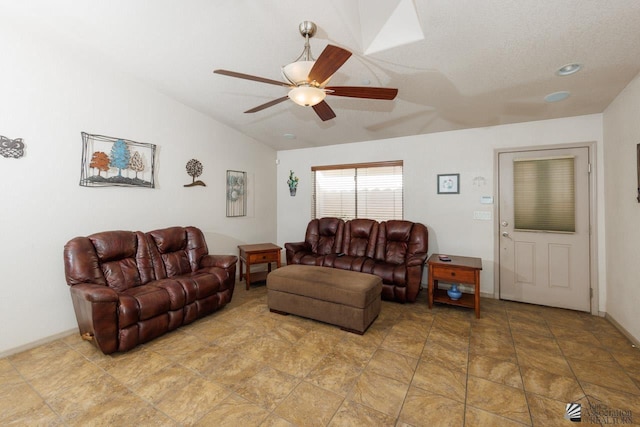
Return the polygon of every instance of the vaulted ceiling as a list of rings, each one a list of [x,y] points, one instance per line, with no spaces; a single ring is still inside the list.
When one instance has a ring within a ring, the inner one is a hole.
[[[190,107],[279,150],[346,143],[602,112],[629,82],[640,72],[640,2],[636,0],[327,0],[323,2],[307,0],[258,1],[254,0],[120,0],[98,1],[62,0],[1,0],[0,15],[22,31],[32,32],[82,57],[126,74]],[[328,96],[327,101],[338,117],[323,123],[311,108],[298,106],[289,100],[251,115],[242,112],[287,94],[287,88],[215,74],[211,71],[221,68],[281,81],[281,67],[296,59],[305,45],[297,26],[307,20],[315,22],[319,29],[310,42],[312,54],[317,58],[328,43],[350,50],[354,55],[332,76],[331,85],[398,87],[398,96],[393,102]],[[580,63],[583,69],[569,76],[558,76],[556,70],[569,63]],[[559,102],[545,102],[545,95],[568,90],[569,98]]]

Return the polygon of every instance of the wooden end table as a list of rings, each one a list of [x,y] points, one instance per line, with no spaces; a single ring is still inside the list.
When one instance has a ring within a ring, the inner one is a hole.
[[[252,279],[251,269],[250,265],[268,263],[268,271],[254,273],[253,280],[258,281],[265,280],[268,273],[271,272],[271,263],[276,262],[277,268],[281,268],[281,247],[270,243],[263,243],[261,244],[239,245],[240,275],[238,280],[242,281],[244,275],[246,283],[246,290],[249,290]],[[243,264],[246,264],[246,273],[243,273]]]
[[[480,270],[482,270],[482,260],[478,258],[448,255],[451,261],[441,261],[438,254],[432,254],[427,261],[428,267],[428,306],[431,310],[434,301],[459,306],[474,308],[475,312],[476,318],[480,318]],[[437,288],[440,280],[447,283],[474,285],[474,294],[463,293],[459,300],[452,300],[448,295],[446,290]]]

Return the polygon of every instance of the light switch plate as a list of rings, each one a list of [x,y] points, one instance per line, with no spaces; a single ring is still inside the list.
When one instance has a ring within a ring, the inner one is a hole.
[[[493,204],[494,201],[492,196],[482,196],[480,202],[482,204]]]

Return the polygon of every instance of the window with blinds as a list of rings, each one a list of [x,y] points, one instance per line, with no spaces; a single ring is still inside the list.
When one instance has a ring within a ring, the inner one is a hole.
[[[312,167],[313,185],[312,210],[313,218],[332,217],[337,217],[347,220],[357,218],[367,218],[382,221],[394,219],[403,219],[403,161],[398,161],[388,162],[342,165]]]
[[[575,190],[574,157],[565,157],[561,158],[531,159],[514,160],[514,229],[525,230],[567,232],[575,232]]]

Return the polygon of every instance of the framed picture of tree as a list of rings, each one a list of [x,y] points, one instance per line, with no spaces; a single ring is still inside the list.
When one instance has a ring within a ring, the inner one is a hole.
[[[80,186],[92,187],[109,186],[121,186],[154,188],[154,167],[156,147],[154,144],[142,143],[120,138],[91,134],[81,132],[83,143]]]

